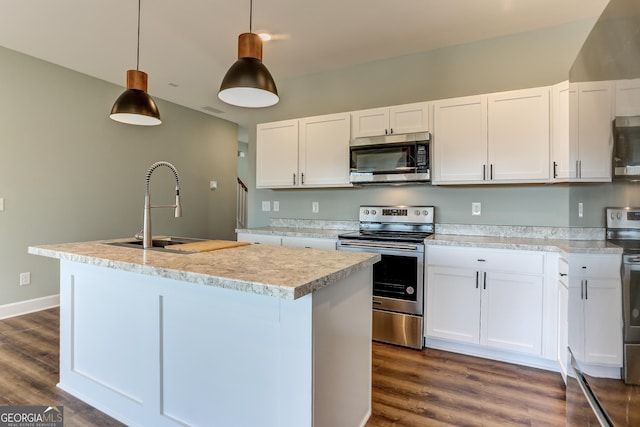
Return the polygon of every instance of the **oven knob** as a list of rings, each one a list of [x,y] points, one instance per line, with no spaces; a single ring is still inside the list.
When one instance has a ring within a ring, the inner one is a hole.
[[[619,221],[621,218],[621,213],[617,213],[616,216]]]
[[[613,221],[615,218],[615,214],[613,211],[610,216]]]
[[[371,209],[371,214],[374,215],[376,215],[376,211],[374,208],[372,211]]]
[[[406,293],[410,295],[413,295],[415,291],[416,290],[412,287],[410,286],[406,288]]]
[[[363,211],[364,215],[368,215],[369,213],[369,211],[370,210],[366,209]]]
[[[428,216],[429,213],[428,210],[424,210],[423,213],[424,216]]]
[[[416,210],[415,213],[416,216],[420,216],[421,212],[420,210]]]

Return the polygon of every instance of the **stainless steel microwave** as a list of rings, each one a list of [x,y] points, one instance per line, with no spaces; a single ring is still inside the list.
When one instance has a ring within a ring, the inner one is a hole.
[[[614,142],[613,159],[613,179],[620,179],[640,180],[640,116],[628,116],[626,117],[616,117],[613,123]]]
[[[350,143],[350,182],[356,184],[412,183],[430,181],[430,172],[429,161],[430,157],[429,148],[430,133],[425,132],[408,134],[390,135],[353,139]]]

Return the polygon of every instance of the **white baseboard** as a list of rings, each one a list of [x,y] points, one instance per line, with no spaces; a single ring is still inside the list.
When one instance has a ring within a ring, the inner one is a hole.
[[[18,302],[4,305],[0,305],[0,319],[8,318],[22,315],[55,307],[59,306],[60,300],[59,294],[55,295]]]

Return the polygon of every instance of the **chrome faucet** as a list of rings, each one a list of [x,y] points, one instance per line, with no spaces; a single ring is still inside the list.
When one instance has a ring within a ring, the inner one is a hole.
[[[177,170],[171,163],[164,161],[158,161],[150,166],[146,174],[146,186],[144,204],[144,212],[142,236],[143,248],[152,248],[151,216],[151,208],[168,208],[175,208],[175,218],[181,217],[182,213],[179,191],[179,178]],[[154,170],[161,166],[165,166],[172,170],[175,177],[176,184],[175,188],[176,192],[175,201],[175,205],[151,205],[150,198],[150,177]]]

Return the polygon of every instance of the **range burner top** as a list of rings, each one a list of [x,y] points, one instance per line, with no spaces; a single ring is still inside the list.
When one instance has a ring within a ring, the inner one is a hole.
[[[340,239],[353,240],[382,241],[411,242],[409,243],[422,243],[425,239],[434,233],[427,232],[379,232],[359,231],[357,232],[346,233],[338,236]]]
[[[606,208],[605,212],[607,224],[606,235],[607,241],[623,248],[623,254],[640,254],[640,208],[635,208],[627,207],[625,208]]]

